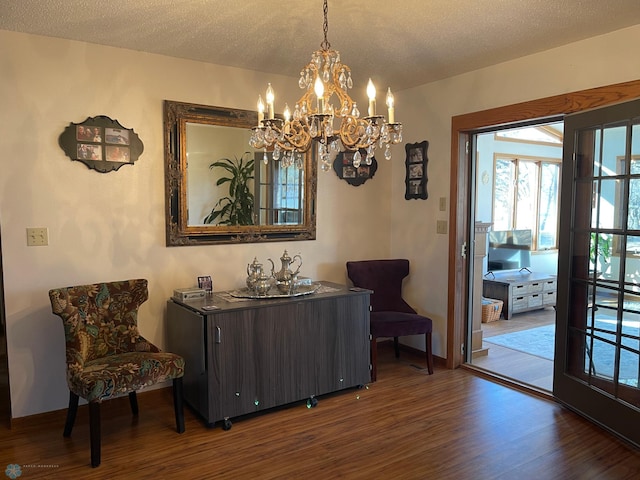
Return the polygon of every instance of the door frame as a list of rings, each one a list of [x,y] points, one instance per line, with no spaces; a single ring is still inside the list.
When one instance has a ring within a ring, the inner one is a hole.
[[[470,240],[471,191],[469,187],[471,179],[470,152],[465,151],[470,132],[475,130],[531,120],[541,120],[640,98],[640,80],[627,82],[573,92],[452,117],[451,138],[450,201],[449,223],[450,227],[449,242],[447,326],[447,349],[446,364],[447,368],[457,368],[465,362],[465,355],[460,347],[464,344],[467,333],[468,283],[469,256],[464,257],[461,253],[464,244]]]

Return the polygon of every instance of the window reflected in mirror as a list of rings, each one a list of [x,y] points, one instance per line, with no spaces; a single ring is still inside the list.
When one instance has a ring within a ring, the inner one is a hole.
[[[304,170],[300,164],[285,167],[282,162],[274,161],[271,155],[267,154],[267,164],[263,160],[264,154],[256,152],[255,156],[256,170],[256,209],[260,225],[295,225],[304,223]]]

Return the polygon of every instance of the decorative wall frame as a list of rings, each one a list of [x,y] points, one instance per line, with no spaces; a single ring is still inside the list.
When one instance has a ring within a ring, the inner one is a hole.
[[[424,141],[419,143],[405,144],[406,156],[405,164],[406,166],[405,187],[405,199],[428,199],[427,186],[428,179],[427,172],[428,156],[427,158],[428,141]]]
[[[144,148],[143,143],[132,129],[127,129],[117,121],[105,116],[88,117],[83,123],[70,123],[59,137],[59,145],[70,159],[82,162],[89,168],[104,173],[119,169],[122,165],[133,164],[143,152]]]
[[[364,159],[366,156],[366,150],[362,149],[360,151],[362,158],[361,164],[356,168],[353,164],[353,157],[355,152],[340,152],[336,157],[333,163],[333,168],[339,178],[344,180],[351,185],[356,186],[362,185],[366,181],[374,176],[378,166],[375,157],[372,157],[370,165],[365,164]]]

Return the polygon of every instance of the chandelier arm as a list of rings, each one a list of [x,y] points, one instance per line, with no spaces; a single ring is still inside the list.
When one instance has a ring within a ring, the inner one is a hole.
[[[366,148],[366,144],[364,141],[366,133],[366,121],[354,117],[349,115],[343,117],[343,121],[339,131],[339,135],[342,143],[345,148],[352,151],[357,150],[360,148]]]
[[[336,112],[336,115],[343,117],[350,115],[353,109],[354,102],[353,101],[346,91],[340,88],[334,88],[334,92],[339,102],[338,108]]]
[[[294,151],[303,152],[309,149],[313,140],[309,133],[309,127],[302,122],[303,121],[293,120],[283,126],[283,130],[281,132],[280,139],[276,142],[284,151]]]
[[[315,96],[312,89],[310,89],[305,92],[305,94],[299,99],[298,104],[300,107],[304,106],[306,113],[309,114],[317,113],[317,106],[314,104],[313,99]]]

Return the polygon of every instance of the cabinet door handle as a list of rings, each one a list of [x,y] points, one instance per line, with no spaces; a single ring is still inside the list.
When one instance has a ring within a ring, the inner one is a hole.
[[[216,344],[220,344],[221,342],[221,328],[218,326],[216,326],[215,335],[215,342]]]

